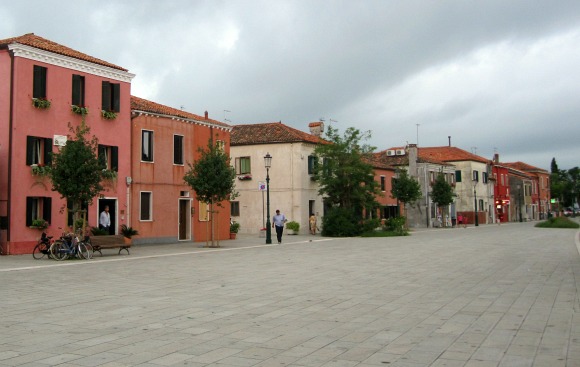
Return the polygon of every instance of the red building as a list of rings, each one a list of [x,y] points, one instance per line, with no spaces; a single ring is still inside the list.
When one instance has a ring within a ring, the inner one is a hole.
[[[494,206],[496,222],[502,223],[510,221],[510,213],[509,209],[510,205],[509,176],[509,171],[508,167],[502,165],[499,161],[499,155],[495,153],[492,165],[492,175],[491,180],[494,180]]]
[[[550,192],[550,173],[546,170],[518,161],[519,162],[507,163],[502,164],[506,166],[526,173],[531,178],[531,186],[529,194],[531,202],[527,205],[528,217],[532,220],[539,220],[547,218],[547,214],[550,210],[550,201],[551,197]]]
[[[112,231],[117,232],[120,225],[125,223],[123,217],[127,202],[124,178],[130,175],[130,91],[133,75],[121,67],[85,54],[32,34],[27,34],[23,36],[0,40],[0,137],[0,253],[5,254],[19,254],[31,252],[41,233],[34,224],[42,220],[50,224],[47,230],[50,235],[59,235],[65,227],[72,224],[65,214],[61,214],[61,208],[66,208],[68,203],[52,190],[50,180],[44,175],[45,169],[51,162],[51,154],[65,144],[70,133],[69,124],[74,127],[79,125],[83,119],[99,142],[99,153],[105,160],[112,177],[120,177],[124,179],[107,181],[105,190],[87,209],[89,225],[97,226],[99,213],[106,202],[110,207]]]

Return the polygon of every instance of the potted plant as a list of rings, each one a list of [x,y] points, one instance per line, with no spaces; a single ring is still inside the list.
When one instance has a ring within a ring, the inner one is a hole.
[[[138,231],[132,228],[133,227],[128,227],[128,226],[124,224],[122,225],[121,226],[121,233],[124,237],[124,239],[125,243],[129,244],[133,241],[131,239],[133,235],[138,235]]]
[[[114,111],[110,111],[102,110],[101,112],[104,119],[110,120],[114,120],[117,116],[117,115]]]
[[[73,113],[80,115],[87,115],[89,112],[88,107],[81,106],[75,105],[71,105],[71,109]]]
[[[291,235],[297,235],[299,232],[300,225],[298,222],[294,221],[291,221],[286,223],[286,227],[288,230],[288,234]]]
[[[51,102],[48,100],[44,98],[32,98],[32,103],[35,108],[40,109],[47,109],[51,106]]]
[[[43,219],[39,218],[40,219],[34,219],[31,224],[30,228],[42,229],[46,229],[48,227],[48,223]]]
[[[232,222],[230,225],[230,239],[235,239],[240,227],[240,224],[236,222]]]

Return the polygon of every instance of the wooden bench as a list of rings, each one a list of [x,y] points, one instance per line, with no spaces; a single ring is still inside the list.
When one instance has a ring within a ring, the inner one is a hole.
[[[105,235],[103,236],[91,236],[90,241],[94,252],[99,252],[103,257],[102,250],[105,249],[114,249],[119,248],[119,255],[123,249],[129,254],[129,248],[131,247],[131,243],[125,243],[124,236],[122,235]]]

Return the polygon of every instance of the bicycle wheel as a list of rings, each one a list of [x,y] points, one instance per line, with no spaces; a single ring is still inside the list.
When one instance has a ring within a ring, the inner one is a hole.
[[[42,259],[47,253],[47,248],[46,244],[42,243],[38,243],[33,250],[33,252],[32,254],[34,259],[39,260],[37,259]]]
[[[79,258],[84,259],[90,259],[92,256],[92,252],[91,254],[92,247],[88,248],[90,247],[86,244],[82,242],[79,242],[77,246],[77,253]]]
[[[51,245],[50,249],[50,253],[53,259],[60,261],[64,260],[68,258],[68,249],[66,244],[61,241],[56,241]]]

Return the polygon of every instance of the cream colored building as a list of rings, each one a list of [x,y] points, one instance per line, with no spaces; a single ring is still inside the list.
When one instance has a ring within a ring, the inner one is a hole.
[[[290,220],[300,223],[300,234],[309,234],[308,218],[312,211],[317,217],[319,227],[322,221],[323,205],[322,197],[318,193],[318,184],[311,177],[314,149],[321,140],[319,136],[323,130],[322,122],[310,124],[311,133],[306,133],[278,122],[234,126],[231,135],[230,153],[231,163],[235,168],[237,176],[236,189],[238,196],[231,201],[232,219],[240,224],[240,233],[258,234],[266,223],[267,202],[265,156],[269,153],[272,158],[269,171],[270,185],[270,220],[277,208]]]

